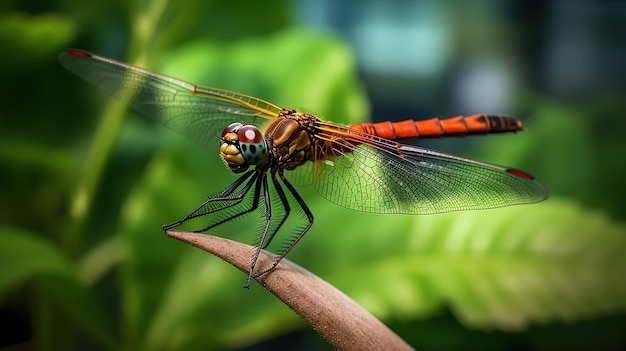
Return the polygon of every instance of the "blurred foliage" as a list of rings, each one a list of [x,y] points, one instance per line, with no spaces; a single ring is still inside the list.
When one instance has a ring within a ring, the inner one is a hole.
[[[66,72],[56,63],[56,55],[68,46],[78,46],[100,54],[128,60],[180,78],[258,96],[283,106],[302,108],[336,122],[349,123],[365,120],[369,109],[348,47],[331,35],[290,28],[287,2],[145,1],[85,2],[66,0],[56,10],[37,3],[32,15],[4,9],[0,26],[0,43],[12,51],[2,58],[4,112],[0,118],[0,299],[3,309],[26,319],[35,349],[216,349],[246,346],[305,328],[295,315],[258,286],[243,290],[244,275],[201,251],[172,241],[161,234],[160,226],[183,216],[208,195],[222,189],[234,179],[220,161],[216,150],[206,150],[141,118],[127,118],[123,107]],[[392,326],[418,348],[466,348],[468,339],[479,349],[503,347],[502,334],[522,338],[522,331],[623,312],[626,306],[625,260],[626,238],[622,201],[626,187],[619,185],[624,176],[623,96],[604,96],[566,106],[537,96],[519,99],[532,116],[523,134],[483,138],[474,155],[480,159],[530,170],[547,184],[553,198],[542,204],[494,210],[418,217],[361,214],[334,206],[305,187],[301,191],[317,218],[314,228],[288,258],[324,277]],[[447,309],[468,329],[441,327],[441,313]],[[523,343],[540,349],[548,344],[536,340]],[[471,328],[490,330],[498,334],[472,334]],[[554,347],[573,344],[548,338]],[[252,233],[242,220],[242,234]]]
[[[0,59],[0,69],[13,71],[30,69],[33,65],[40,64],[48,57],[57,54],[59,47],[63,47],[71,40],[75,30],[71,21],[64,17],[57,14],[30,15],[18,12],[0,14],[0,41],[9,55],[3,55]]]

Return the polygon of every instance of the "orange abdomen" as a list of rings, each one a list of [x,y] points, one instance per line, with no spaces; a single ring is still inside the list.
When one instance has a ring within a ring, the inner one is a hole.
[[[413,120],[407,120],[395,122],[388,121],[375,123],[366,123],[351,125],[350,128],[391,140],[405,140],[425,138],[437,138],[447,136],[462,136],[472,134],[482,134],[512,132],[522,130],[522,122],[511,116],[490,115],[482,114],[477,114],[469,116],[460,116],[443,119],[435,118],[417,121]]]

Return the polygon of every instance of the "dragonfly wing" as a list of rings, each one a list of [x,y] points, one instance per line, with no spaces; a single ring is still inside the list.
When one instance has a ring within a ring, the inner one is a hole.
[[[278,115],[280,108],[267,102],[242,94],[214,88],[199,86],[171,77],[118,61],[79,50],[70,50],[59,55],[59,59],[63,66],[73,73],[129,105],[139,112],[188,137],[206,147],[215,148],[215,137],[220,137],[222,130],[231,123],[238,122],[262,126],[266,121]]]
[[[341,156],[331,157],[315,164],[314,183],[319,193],[329,200],[344,207],[365,212],[381,213],[430,214],[466,210],[486,209],[518,204],[538,202],[548,197],[544,185],[525,172],[462,158],[414,146],[400,144],[384,139],[371,139],[364,144],[357,145],[340,138],[335,140],[332,153]]]

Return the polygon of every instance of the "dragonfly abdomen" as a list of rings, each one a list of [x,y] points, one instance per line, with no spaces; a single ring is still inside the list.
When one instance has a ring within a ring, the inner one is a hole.
[[[393,140],[412,140],[426,138],[437,138],[447,136],[463,136],[473,134],[484,134],[510,132],[520,131],[523,127],[522,122],[511,116],[478,114],[469,116],[458,116],[444,119],[436,118],[425,120],[408,120],[393,122],[389,121],[374,123],[370,123],[356,124],[349,127],[366,133]]]

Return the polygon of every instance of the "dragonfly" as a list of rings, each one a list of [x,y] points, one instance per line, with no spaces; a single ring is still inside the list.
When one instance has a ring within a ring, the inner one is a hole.
[[[187,137],[208,149],[219,149],[222,159],[230,170],[240,176],[223,191],[209,197],[185,217],[162,228],[166,231],[172,230],[193,219],[211,217],[207,225],[193,231],[204,232],[262,209],[262,224],[257,231],[258,241],[254,249],[245,287],[249,287],[250,281],[272,271],[310,229],[314,221],[314,215],[296,189],[299,179],[312,184],[321,196],[334,203],[349,209],[370,213],[423,215],[456,211],[486,209],[539,202],[547,198],[547,190],[540,181],[525,171],[469,159],[405,143],[419,139],[522,131],[522,122],[512,116],[480,114],[442,119],[391,121],[342,125],[323,120],[313,115],[277,105],[249,95],[192,83],[79,49],[69,49],[59,55],[60,63],[71,72],[127,104],[140,113]],[[294,210],[301,214],[289,238],[270,268],[256,267],[259,254],[283,227]]]

